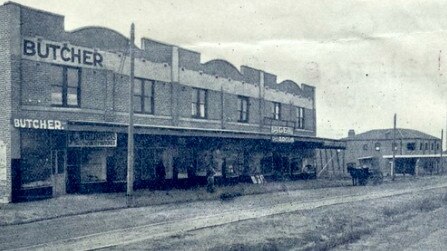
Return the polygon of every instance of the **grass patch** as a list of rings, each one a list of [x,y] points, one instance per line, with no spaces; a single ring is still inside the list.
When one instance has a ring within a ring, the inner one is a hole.
[[[387,206],[382,209],[382,214],[388,218],[393,217],[397,215],[401,215],[411,210],[414,206],[409,203],[403,203],[405,204],[400,204],[396,206]]]
[[[353,228],[353,229],[328,239],[324,241],[315,242],[311,243],[312,244],[307,247],[303,249],[307,251],[320,250],[330,250],[338,246],[354,242],[360,239],[362,236],[371,234],[372,230],[368,228]]]
[[[382,214],[386,217],[390,218],[395,216],[402,215],[411,211],[420,212],[429,212],[441,207],[443,204],[447,204],[447,194],[441,196],[437,196],[429,198],[425,198],[412,201],[413,202],[403,203],[393,206],[387,206],[382,209]]]
[[[447,193],[445,194],[444,194],[441,201],[442,203],[447,205]]]
[[[429,212],[441,207],[441,203],[440,200],[437,199],[439,198],[431,199],[426,198],[419,202],[418,206],[417,204],[417,209],[421,212]]]

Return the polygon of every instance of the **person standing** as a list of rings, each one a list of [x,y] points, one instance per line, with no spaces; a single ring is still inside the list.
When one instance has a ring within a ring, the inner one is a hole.
[[[212,193],[216,192],[215,191],[215,186],[214,177],[216,173],[214,169],[212,158],[212,154],[209,152],[207,152],[205,158],[206,156],[206,162],[205,160],[206,168],[207,186],[207,192]]]

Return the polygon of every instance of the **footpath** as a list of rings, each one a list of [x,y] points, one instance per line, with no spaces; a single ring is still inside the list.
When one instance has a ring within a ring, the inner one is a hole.
[[[6,204],[0,205],[0,226],[15,225],[69,216],[92,213],[101,211],[114,210],[130,207],[144,207],[156,205],[175,203],[184,203],[197,201],[214,200],[222,199],[225,195],[234,196],[239,196],[279,192],[284,192],[296,190],[304,190],[334,187],[352,186],[351,179],[318,179],[316,180],[307,180],[272,182],[261,184],[255,184],[241,183],[229,186],[218,186],[215,193],[208,193],[205,187],[199,187],[191,189],[154,190],[137,190],[130,199],[123,193],[78,194],[62,196],[45,200],[16,203]],[[422,179],[440,179],[440,176],[433,176],[429,177],[402,177],[392,183],[403,183],[410,182]],[[385,185],[392,181],[384,180]]]

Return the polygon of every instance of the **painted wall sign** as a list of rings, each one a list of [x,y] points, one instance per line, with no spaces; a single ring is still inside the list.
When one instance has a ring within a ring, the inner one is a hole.
[[[55,120],[27,119],[21,119],[15,118],[17,119],[13,119],[13,123],[14,127],[18,128],[35,129],[39,129],[58,130],[64,130],[66,127],[66,121]]]
[[[291,135],[293,135],[294,132],[293,127],[279,126],[272,126],[271,129],[271,133],[274,134]]]
[[[99,68],[103,67],[104,58],[102,53],[91,49],[75,46],[65,43],[54,42],[35,38],[24,38],[22,42],[22,57],[38,61],[43,61],[74,66],[85,66]]]
[[[71,147],[117,147],[117,133],[109,132],[70,132],[68,138],[68,146]]]
[[[272,138],[272,142],[281,143],[294,143],[294,139],[293,137],[279,136],[273,136]]]

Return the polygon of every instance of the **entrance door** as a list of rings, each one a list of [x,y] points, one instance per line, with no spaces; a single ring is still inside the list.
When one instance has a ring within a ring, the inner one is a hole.
[[[67,153],[67,193],[75,193],[79,192],[80,188],[80,166],[81,150],[69,149]]]
[[[58,196],[66,194],[66,151],[64,150],[52,150],[51,154],[52,158],[53,174],[53,196]]]

